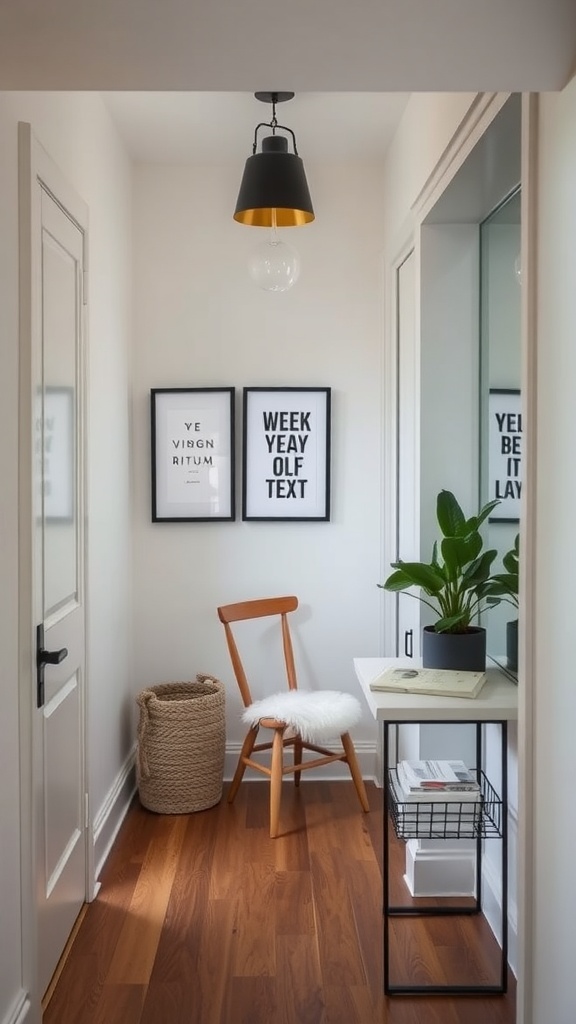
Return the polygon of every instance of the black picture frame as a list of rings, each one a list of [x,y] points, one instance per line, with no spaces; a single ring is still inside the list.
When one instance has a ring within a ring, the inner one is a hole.
[[[488,500],[499,499],[500,503],[489,518],[490,523],[507,522],[519,522],[522,484],[522,426],[521,393],[519,389],[505,389],[495,388],[489,390],[488,417],[488,471],[489,481]]]
[[[331,387],[244,387],[243,392],[242,517],[244,521],[330,521],[331,393]]]
[[[234,425],[235,391],[234,387],[210,387],[206,388],[153,388],[150,393],[151,427],[151,501],[153,522],[192,522],[231,521],[235,520]]]

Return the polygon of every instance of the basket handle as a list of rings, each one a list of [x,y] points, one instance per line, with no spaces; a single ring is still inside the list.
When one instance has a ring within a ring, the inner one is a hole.
[[[138,758],[137,767],[139,777],[147,780],[150,776],[149,766],[145,751],[145,745],[144,741],[149,721],[149,704],[152,699],[155,699],[155,694],[150,690],[145,690],[140,693],[137,698],[137,703],[140,709],[140,713],[137,734],[138,741],[137,748],[137,754]]]

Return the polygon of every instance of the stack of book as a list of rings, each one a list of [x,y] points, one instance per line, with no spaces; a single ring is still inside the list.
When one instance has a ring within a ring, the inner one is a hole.
[[[389,776],[392,806],[398,833],[405,838],[420,837],[442,838],[473,834],[482,812],[482,795],[480,785],[474,773],[469,770],[462,761],[425,760],[421,761],[400,761]]]
[[[474,773],[471,772],[461,760],[425,760],[419,761],[403,760],[397,764],[397,776],[399,787],[403,795],[403,801],[423,801],[428,802],[436,800],[446,801],[453,793],[458,795],[454,798],[459,801],[466,800],[476,801],[480,799],[480,786]]]

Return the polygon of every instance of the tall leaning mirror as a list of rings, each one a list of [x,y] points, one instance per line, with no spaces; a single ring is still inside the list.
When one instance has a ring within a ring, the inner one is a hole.
[[[517,671],[517,632],[518,610],[514,579],[517,562],[515,546],[519,530],[520,502],[522,482],[522,422],[520,409],[521,337],[520,190],[518,186],[499,204],[480,225],[480,476],[480,488],[484,502],[496,497],[500,502],[488,524],[488,545],[500,552],[497,567],[507,581],[511,591],[510,598],[484,615],[487,634],[487,649],[492,658],[515,675]]]

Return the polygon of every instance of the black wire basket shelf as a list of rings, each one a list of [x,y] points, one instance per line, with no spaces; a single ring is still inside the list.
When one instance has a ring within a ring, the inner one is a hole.
[[[406,840],[416,838],[443,839],[462,839],[495,838],[502,836],[502,801],[482,770],[475,770],[480,788],[475,799],[465,799],[457,792],[453,792],[449,799],[440,800],[436,797],[427,801],[421,799],[407,801],[400,786],[396,769],[388,769],[388,795],[389,811],[397,837]]]

